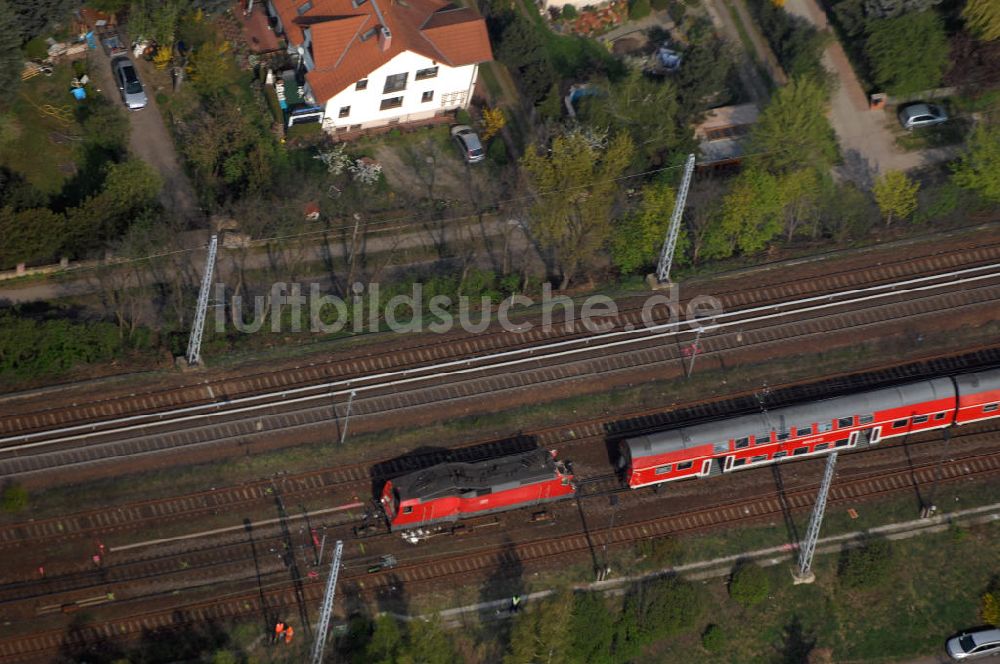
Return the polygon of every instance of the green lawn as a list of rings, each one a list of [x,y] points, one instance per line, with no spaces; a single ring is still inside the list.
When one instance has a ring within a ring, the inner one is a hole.
[[[55,195],[61,191],[65,183],[73,177],[73,167],[82,158],[81,142],[75,139],[82,137],[83,130],[73,114],[77,103],[70,93],[70,82],[74,76],[71,64],[63,64],[55,67],[52,76],[39,75],[22,83],[11,107],[14,127],[11,140],[3,145],[0,151],[0,165],[23,174],[28,181],[46,194]],[[52,112],[59,114],[65,121],[58,119]]]

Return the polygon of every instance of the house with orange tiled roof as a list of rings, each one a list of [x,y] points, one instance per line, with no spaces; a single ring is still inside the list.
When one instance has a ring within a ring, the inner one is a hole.
[[[289,51],[298,62],[303,102],[323,111],[320,119],[328,132],[336,133],[423,120],[469,106],[480,64],[493,59],[484,19],[471,9],[458,7],[444,0],[266,0],[277,31],[285,34]]]

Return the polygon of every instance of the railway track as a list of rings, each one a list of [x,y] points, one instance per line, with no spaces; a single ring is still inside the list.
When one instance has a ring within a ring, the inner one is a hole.
[[[285,390],[427,365],[525,347],[549,341],[578,339],[588,333],[578,328],[567,330],[560,324],[547,331],[537,326],[526,332],[491,331],[473,336],[446,335],[442,337],[399,335],[392,338],[393,348],[389,353],[363,348],[347,353],[337,353],[328,360],[297,367],[278,373],[270,372],[201,381],[197,384],[165,389],[149,389],[131,394],[106,397],[87,395],[84,402],[52,405],[49,398],[44,406],[0,417],[0,438],[135,415],[154,415],[186,406],[221,404],[237,398],[259,394],[271,394]],[[919,253],[861,268],[832,269],[820,278],[779,280],[756,288],[737,287],[717,291],[709,290],[715,282],[692,281],[685,285],[684,305],[697,295],[711,295],[718,298],[726,310],[786,301],[982,265],[1000,260],[1000,242],[984,238],[978,245],[944,253],[928,246],[929,253]],[[637,315],[646,299],[630,298],[619,305],[620,316],[607,318],[617,331],[640,322]]]
[[[294,592],[286,584],[282,587],[262,587],[227,593],[215,599],[93,623],[76,625],[70,630],[52,630],[0,639],[0,663],[40,661],[58,652],[86,652],[86,644],[133,639],[150,630],[179,629],[185,626],[259,615],[264,611],[275,614],[295,604]],[[412,558],[389,570],[369,573],[360,564],[347,560],[340,577],[346,582],[353,581],[366,592],[377,594],[401,583],[410,587],[460,576],[475,576],[500,567],[538,564],[591,551],[596,544],[585,533],[511,544],[498,551],[494,549],[470,551],[431,560]],[[601,533],[611,546],[627,545],[648,539],[735,526],[749,522],[779,518],[786,510],[805,511],[811,508],[816,493],[813,486],[783,493],[771,492],[741,500],[725,502],[686,512],[620,524]],[[857,502],[903,491],[912,491],[915,486],[964,480],[979,480],[1000,474],[1000,450],[904,468],[871,476],[835,481],[829,499],[831,503]],[[324,585],[317,579],[302,586],[302,597],[312,605],[319,601]]]
[[[459,448],[327,468],[166,498],[145,500],[0,526],[0,550],[39,546],[73,539],[106,537],[120,533],[195,521],[215,515],[248,511],[254,506],[273,507],[275,486],[286,499],[298,501],[316,497],[330,502],[336,492],[355,495],[362,501],[370,495],[371,483],[446,461],[474,461],[501,456],[536,447],[560,449],[566,457],[569,447],[598,444],[669,427],[760,410],[757,393],[744,393],[720,399],[594,418],[528,431],[511,439],[478,441]],[[808,383],[775,384],[769,387],[768,404],[771,408],[863,390],[874,389],[896,383],[964,372],[1000,365],[1000,347],[990,346],[958,356],[931,357],[903,365],[893,365],[857,374],[846,374]]]
[[[527,389],[536,390],[594,380],[611,383],[640,370],[679,371],[692,350],[700,358],[724,357],[747,350],[786,349],[793,343],[838,334],[851,334],[925,317],[987,311],[988,317],[1000,296],[1000,264],[989,264],[946,273],[774,304],[723,312],[706,321],[666,323],[647,328],[628,322],[625,329],[439,364],[230,400],[225,402],[185,407],[169,413],[125,417],[46,431],[22,433],[0,439],[0,474],[11,476],[45,474],[112,460],[284,434],[332,431],[343,410],[343,399],[352,393],[352,422],[366,423],[390,413],[397,418],[428,409],[492,399]]]

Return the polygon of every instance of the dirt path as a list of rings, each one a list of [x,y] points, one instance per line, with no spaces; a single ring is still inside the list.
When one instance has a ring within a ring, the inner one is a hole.
[[[831,98],[829,117],[839,142],[845,163],[838,168],[838,175],[855,182],[863,187],[869,187],[875,175],[892,170],[908,170],[953,158],[956,150],[950,147],[908,152],[899,147],[890,128],[896,118],[881,110],[870,110],[865,92],[859,82],[839,41],[832,38],[824,52],[822,60],[825,67],[836,76],[838,84]],[[789,13],[802,17],[822,31],[829,30],[826,16],[814,0],[787,0],[784,6]]]
[[[713,24],[720,33],[724,40],[733,45],[736,51],[736,66],[737,74],[744,89],[751,101],[761,107],[765,104],[769,97],[769,86],[763,79],[752,54],[747,52],[740,37],[739,30],[724,0],[705,0],[704,5]],[[761,61],[765,56],[759,52],[756,59]]]
[[[199,209],[193,187],[182,167],[173,142],[167,130],[155,100],[156,91],[147,85],[148,106],[142,110],[128,113],[130,124],[130,151],[158,172],[164,182],[159,198],[165,208],[196,227],[204,217],[203,211]],[[111,69],[110,60],[103,50],[99,48],[91,52],[93,65],[92,72],[96,79],[98,90],[114,103],[121,103]]]

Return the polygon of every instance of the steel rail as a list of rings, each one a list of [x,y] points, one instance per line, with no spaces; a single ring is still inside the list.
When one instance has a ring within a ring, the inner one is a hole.
[[[414,384],[421,381],[436,380],[490,370],[511,368],[528,363],[559,358],[667,338],[688,332],[681,326],[694,326],[709,331],[894,297],[977,282],[1000,277],[1000,272],[965,277],[968,273],[1000,268],[1000,263],[953,272],[808,298],[792,302],[772,304],[719,314],[707,325],[698,325],[697,320],[678,321],[641,328],[601,333],[581,339],[568,340],[421,367],[346,379],[317,385],[243,397],[237,399],[185,407],[152,415],[143,414],[50,430],[27,433],[0,439],[0,444],[31,440],[54,434],[59,437],[0,448],[0,455],[61,443],[87,440],[96,436],[140,430],[150,427],[229,415],[250,413],[264,409],[348,395],[352,390],[360,392]],[[468,364],[526,354],[526,357],[471,367]],[[248,403],[277,397],[278,401],[230,408],[235,404]],[[538,354],[550,349],[583,343],[583,347]],[[387,378],[396,379],[372,385],[357,385],[362,382]],[[591,341],[622,336],[633,337],[595,344]],[[323,392],[288,399],[288,395],[318,391]],[[156,419],[137,424],[126,424],[151,417]],[[119,424],[126,425],[107,430],[97,428]],[[949,279],[940,283],[925,283],[939,279]],[[58,436],[76,431],[86,431],[73,435]],[[836,299],[844,295],[855,296],[848,299]],[[433,371],[427,375],[410,375]],[[804,303],[809,306],[791,308]],[[748,314],[761,314],[744,318]]]

